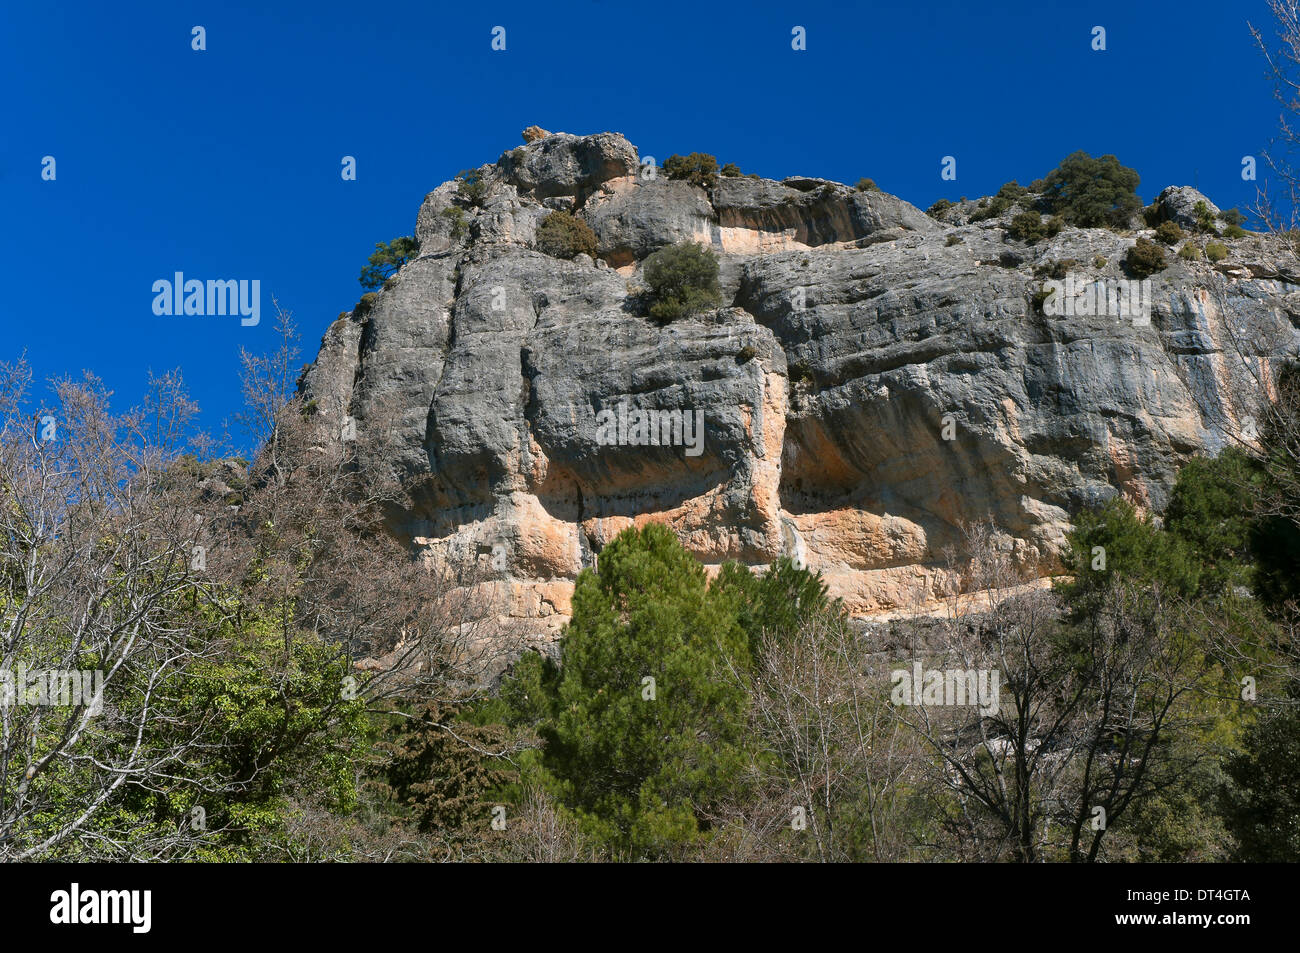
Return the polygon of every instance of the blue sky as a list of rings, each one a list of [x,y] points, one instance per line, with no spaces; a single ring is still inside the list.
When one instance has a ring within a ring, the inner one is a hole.
[[[1145,201],[1169,184],[1196,184],[1222,207],[1251,205],[1255,184],[1241,179],[1241,159],[1266,149],[1280,114],[1246,21],[1273,30],[1264,0],[1171,0],[834,3],[578,2],[415,3],[5,3],[0,11],[0,246],[2,361],[26,354],[38,377],[95,371],[124,407],[140,398],[147,373],[180,367],[202,409],[202,426],[215,432],[238,407],[238,348],[272,348],[271,296],[296,315],[308,361],[327,325],[359,297],[358,273],[375,242],[412,232],[421,197],[460,169],[496,160],[529,124],[571,133],[618,131],[660,162],[673,152],[704,151],[770,178],[802,173],[854,183],[862,175],[924,209],[940,197],[977,196],[1042,176],[1073,150],[1113,154],[1140,172]],[[258,327],[241,327],[238,317],[154,316],[152,283],[180,270],[189,277],[261,279],[264,318]],[[342,156],[357,157],[357,181],[340,179]],[[944,155],[957,157],[957,181],[939,179]],[[807,51],[790,49],[794,25],[807,28]],[[506,52],[491,51],[491,29],[506,27]],[[206,28],[207,51],[190,49],[194,25]],[[1090,49],[1095,25],[1106,27],[1106,51]],[[41,180],[41,159],[57,160],[57,180]]]

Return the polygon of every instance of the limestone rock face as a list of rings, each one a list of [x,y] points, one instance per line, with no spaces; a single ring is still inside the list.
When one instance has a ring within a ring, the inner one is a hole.
[[[502,615],[534,621],[540,639],[553,635],[567,615],[574,578],[621,529],[648,521],[666,522],[710,568],[730,559],[760,566],[786,553],[819,570],[856,613],[884,612],[934,597],[947,579],[945,549],[960,546],[962,524],[992,517],[1019,558],[1053,572],[1073,513],[1119,492],[1157,512],[1164,506],[1178,466],[1191,454],[1220,449],[1235,429],[1252,381],[1231,341],[1253,342],[1261,356],[1295,346],[1300,290],[1284,249],[1259,235],[1229,243],[1230,256],[1217,266],[1178,259],[1150,280],[1148,321],[1098,313],[1085,294],[1063,313],[1043,314],[1041,274],[1068,271],[1072,288],[1117,286],[1125,253],[1138,235],[1070,228],[1035,246],[1011,242],[1000,219],[944,226],[898,198],[816,179],[721,178],[711,191],[653,173],[623,136],[553,134],[533,140],[478,171],[488,190],[474,207],[448,182],[427,195],[416,220],[421,255],[404,266],[367,312],[341,315],[301,384],[326,420],[349,416],[381,446],[361,466],[399,475],[411,489],[411,505],[391,514],[391,528],[430,561],[481,563]],[[685,239],[712,247],[720,262],[723,308],[661,327],[637,308],[641,264],[654,249]],[[554,208],[571,209],[594,229],[598,259],[557,260],[534,249],[535,226]],[[1201,196],[1168,189],[1161,197],[1175,220]]]

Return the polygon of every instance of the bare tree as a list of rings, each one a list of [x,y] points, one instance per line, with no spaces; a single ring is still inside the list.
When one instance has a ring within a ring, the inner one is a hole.
[[[1205,719],[1196,702],[1218,679],[1213,664],[1185,627],[1188,617],[1180,603],[1154,587],[1146,588],[1112,576],[1095,612],[1078,624],[1063,625],[1059,601],[1052,591],[1022,591],[1027,569],[1017,570],[1005,545],[990,525],[968,527],[960,589],[987,593],[987,608],[959,609],[957,598],[933,648],[937,666],[997,671],[1000,687],[993,710],[954,706],[907,705],[896,708],[898,719],[913,729],[937,757],[938,806],[956,846],[977,858],[1031,862],[1048,859],[1097,860],[1108,831],[1141,801],[1180,781],[1208,752],[1187,753],[1170,745]]]

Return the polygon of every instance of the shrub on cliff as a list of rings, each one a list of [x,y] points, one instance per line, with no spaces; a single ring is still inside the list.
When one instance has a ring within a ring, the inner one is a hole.
[[[1136,193],[1140,179],[1136,170],[1124,166],[1112,155],[1093,157],[1080,150],[1067,158],[1042,181],[1042,198],[1049,211],[1061,214],[1068,223],[1084,227],[1124,227],[1131,216],[1143,207]]]
[[[716,258],[711,250],[689,241],[685,241],[656,251],[647,258],[643,270],[644,279],[650,290],[650,316],[662,321],[669,321],[720,306],[721,298],[718,282],[718,266]]]
[[[1032,211],[1027,211],[1018,214],[1013,217],[1007,229],[1007,235],[1014,240],[1031,244],[1042,240],[1047,234],[1040,214]]]
[[[567,212],[555,211],[548,215],[537,228],[536,241],[538,250],[550,256],[563,259],[571,259],[581,253],[594,257],[596,250],[596,236],[585,221]]]
[[[377,289],[410,259],[418,253],[418,243],[414,237],[403,236],[386,243],[382,242],[376,243],[375,250],[369,257],[367,266],[362,269],[359,280],[362,287],[371,290]]]
[[[683,180],[705,188],[712,188],[716,185],[719,172],[717,160],[714,156],[702,153],[692,153],[685,157],[675,154],[669,157],[663,164],[664,173],[672,180]]]
[[[1208,242],[1205,247],[1205,256],[1211,263],[1216,263],[1226,258],[1228,254],[1228,250],[1226,246],[1221,243],[1213,242]]]
[[[1129,273],[1138,278],[1145,278],[1165,268],[1167,263],[1163,249],[1155,243],[1140,237],[1135,244],[1128,251],[1124,260],[1125,266]]]
[[[472,206],[480,206],[486,196],[487,183],[481,176],[477,170],[462,170],[456,177],[458,184],[458,194],[461,199]]]
[[[1173,221],[1166,221],[1159,225],[1155,231],[1155,237],[1165,245],[1172,246],[1176,244],[1184,238],[1184,234],[1181,228]]]

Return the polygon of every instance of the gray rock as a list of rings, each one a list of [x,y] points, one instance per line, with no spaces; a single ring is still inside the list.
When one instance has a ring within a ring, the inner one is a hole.
[[[933,598],[945,580],[944,549],[961,544],[961,524],[992,517],[1009,536],[1018,560],[1054,572],[1073,513],[1119,492],[1157,512],[1165,505],[1178,467],[1192,455],[1224,446],[1251,385],[1227,345],[1228,329],[1266,355],[1295,350],[1300,298],[1294,255],[1262,235],[1232,241],[1227,273],[1176,258],[1151,280],[1153,304],[1147,326],[1106,316],[1044,316],[1034,303],[1044,284],[1033,272],[1058,262],[1077,282],[1118,281],[1130,238],[1106,230],[1069,228],[1037,246],[1008,241],[997,220],[946,227],[896,197],[813,179],[722,178],[711,192],[684,183],[637,177],[636,150],[621,137],[556,134],[503,156],[482,208],[464,209],[470,234],[453,242],[441,210],[461,204],[449,183],[426,196],[417,223],[423,255],[405,266],[366,315],[344,314],[330,329],[301,386],[325,415],[354,415],[358,428],[384,437],[363,466],[399,473],[412,500],[391,524],[430,560],[451,561],[502,541],[510,556],[499,577],[507,612],[555,632],[578,572],[620,529],[646,518],[666,521],[705,564],[737,559],[758,565],[790,551],[802,554],[856,613],[871,613]],[[651,250],[681,239],[711,244],[719,252],[724,308],[662,327],[637,312],[639,269]],[[568,198],[597,234],[599,260],[560,261],[532,250],[534,228],[555,198]],[[1159,200],[1177,221],[1202,197],[1193,189],[1170,189]],[[636,417],[654,410],[658,443],[641,443]],[[702,418],[702,440],[692,444],[684,428]]]
[[[1198,217],[1194,208],[1198,202],[1204,202],[1216,220],[1220,209],[1202,193],[1194,188],[1185,186],[1170,186],[1163,190],[1156,199],[1160,220],[1174,222],[1184,229],[1193,231],[1197,228]]]

